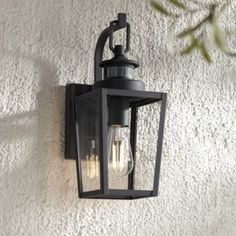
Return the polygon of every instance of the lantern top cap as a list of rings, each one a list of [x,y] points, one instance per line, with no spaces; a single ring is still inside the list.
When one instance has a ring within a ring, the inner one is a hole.
[[[121,66],[124,66],[136,68],[139,67],[139,63],[133,60],[129,60],[128,58],[124,56],[124,49],[122,45],[116,45],[114,49],[114,57],[111,59],[102,61],[100,64],[101,67]]]

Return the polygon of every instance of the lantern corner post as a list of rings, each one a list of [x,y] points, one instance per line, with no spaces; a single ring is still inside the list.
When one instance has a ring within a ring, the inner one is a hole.
[[[132,105],[131,106],[131,113],[130,130],[130,139],[131,147],[133,155],[134,162],[135,164],[136,158],[136,151],[137,133],[137,115],[138,111],[137,106],[136,104]],[[135,179],[134,181],[135,173],[135,165],[134,163],[134,167],[130,174],[129,173],[128,180],[128,189],[133,190],[135,185]]]
[[[155,172],[154,177],[153,192],[153,196],[157,196],[158,195],[159,185],[160,170],[161,162],[162,151],[163,143],[164,129],[165,123],[166,109],[167,97],[167,93],[161,93],[161,108],[160,113],[159,128],[158,135],[157,148],[156,157]]]
[[[107,89],[101,88],[99,92],[99,144],[100,150],[99,148],[100,160],[101,160],[100,165],[100,175],[101,189],[104,195],[107,195],[109,191],[108,186],[108,148],[107,150],[108,142],[108,114],[107,93]]]

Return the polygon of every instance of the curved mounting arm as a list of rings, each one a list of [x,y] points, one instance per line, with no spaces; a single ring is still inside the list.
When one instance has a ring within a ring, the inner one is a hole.
[[[129,49],[130,27],[126,20],[126,14],[124,13],[119,13],[118,16],[118,20],[113,21],[109,24],[111,25],[104,30],[103,30],[98,39],[95,50],[94,61],[94,81],[96,82],[102,80],[102,68],[99,66],[101,61],[102,61],[105,43],[110,35],[110,42],[109,40],[110,45],[109,46],[112,51],[113,47],[113,43],[112,40],[113,36],[112,36],[114,31],[116,31],[125,27],[127,27],[127,34],[126,53]]]

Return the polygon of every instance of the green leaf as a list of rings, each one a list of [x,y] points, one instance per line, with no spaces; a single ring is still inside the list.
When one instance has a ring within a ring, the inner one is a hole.
[[[187,8],[185,6],[181,1],[177,0],[169,0],[171,3],[180,8],[185,9]]]
[[[220,33],[216,27],[215,25],[213,28],[213,31],[214,39],[216,46],[217,44],[217,47],[223,51],[224,51],[225,47],[225,43]]]
[[[199,48],[201,53],[204,58],[208,63],[212,63],[211,57],[210,56],[208,52],[204,42],[203,41],[198,45],[198,49]]]
[[[208,15],[204,18],[196,25],[187,29],[183,31],[177,35],[178,38],[182,38],[193,33],[198,29],[205,23],[210,20],[211,20],[211,16],[212,17],[210,13],[209,15]]]
[[[170,13],[160,4],[155,1],[151,0],[150,3],[153,8],[163,14],[167,16],[171,16],[171,13]]]
[[[215,44],[221,51],[225,52],[227,51],[226,47],[227,49],[227,45],[224,39],[223,34],[219,27],[217,25],[216,20],[213,20],[212,25],[213,32],[213,36]]]
[[[193,27],[191,27],[183,31],[177,35],[178,38],[182,38],[193,33],[195,32],[193,31],[195,31],[202,25],[199,24]]]
[[[192,36],[191,40],[191,44],[187,47],[181,51],[181,55],[183,55],[190,54],[194,49],[198,47],[199,41],[198,39],[194,38],[194,36]]]

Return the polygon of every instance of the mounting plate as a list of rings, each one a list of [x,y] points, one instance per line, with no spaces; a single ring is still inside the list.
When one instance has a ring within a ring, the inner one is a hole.
[[[75,97],[88,92],[91,91],[92,86],[91,85],[77,84],[67,84],[66,87],[65,111],[65,159],[67,159],[76,160],[77,156],[76,133],[75,126]]]

